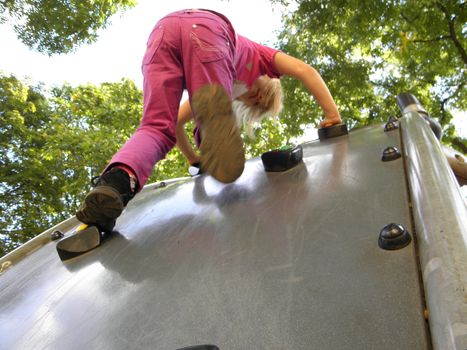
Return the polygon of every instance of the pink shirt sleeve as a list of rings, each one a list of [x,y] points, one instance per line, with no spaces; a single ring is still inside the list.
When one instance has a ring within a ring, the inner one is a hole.
[[[254,42],[242,36],[238,35],[237,42],[237,50],[235,60],[236,76],[236,80],[244,82],[249,88],[257,78],[262,75],[267,75],[272,78],[279,78],[280,74],[277,70],[274,63],[274,56],[280,51]]]

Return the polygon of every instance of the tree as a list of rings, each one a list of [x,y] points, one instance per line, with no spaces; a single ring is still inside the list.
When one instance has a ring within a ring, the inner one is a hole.
[[[131,81],[124,80],[118,83],[109,83],[98,86],[82,86],[74,88],[66,85],[46,92],[42,87],[28,86],[12,76],[0,76],[0,189],[0,251],[2,255],[51,226],[73,215],[85,193],[89,190],[91,175],[98,175],[118,148],[130,135],[140,119],[142,98],[141,93]]]
[[[13,248],[21,238],[24,231],[35,230],[45,224],[41,219],[31,221],[25,210],[28,202],[41,201],[40,189],[50,185],[50,183],[39,183],[48,165],[37,158],[36,150],[41,149],[44,143],[44,139],[41,134],[46,131],[45,128],[49,121],[49,112],[46,99],[41,93],[40,88],[29,88],[25,86],[14,77],[3,77],[0,81],[0,176],[1,180],[0,187],[0,206],[1,210],[0,225],[0,233],[3,238],[0,248],[3,252]],[[36,211],[33,205],[30,211]],[[22,217],[21,224],[17,221]],[[56,190],[52,186],[51,191]]]
[[[398,114],[395,97],[398,93],[406,91],[413,93],[433,116],[439,119],[444,128],[445,139],[467,153],[466,140],[457,136],[451,123],[452,117],[450,109],[467,110],[466,72],[467,60],[466,48],[467,44],[466,32],[467,6],[465,2],[450,0],[442,1],[422,0],[396,1],[392,0],[374,1],[341,0],[331,1],[306,0],[302,1],[276,1],[296,9],[284,16],[284,26],[279,35],[279,45],[282,50],[303,59],[318,69],[329,86],[343,116],[351,126],[360,126]],[[299,133],[298,126],[316,122],[320,117],[319,111],[296,81],[284,80],[287,103],[283,119],[292,135]]]
[[[108,26],[110,17],[119,11],[127,9],[135,5],[136,0],[102,0],[98,1],[86,0],[0,0],[0,23],[7,21],[15,22],[14,28],[20,40],[28,46],[40,52],[49,54],[62,53],[68,53],[81,44],[95,42],[98,36],[97,31]]]

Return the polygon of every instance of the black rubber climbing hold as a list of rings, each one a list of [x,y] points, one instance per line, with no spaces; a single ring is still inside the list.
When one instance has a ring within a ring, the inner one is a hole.
[[[411,241],[411,237],[409,233],[402,225],[394,223],[390,223],[383,228],[380,232],[378,243],[379,247],[385,250],[396,250],[401,249],[407,246]]]
[[[285,171],[292,168],[297,165],[302,161],[303,155],[303,150],[301,144],[296,146],[286,146],[280,149],[274,150],[267,152],[263,153],[261,157],[265,171],[270,172],[280,172]]]
[[[347,125],[345,124],[338,124],[336,125],[335,125],[318,129],[318,135],[320,140],[323,140],[340,136],[347,135],[348,133]]]
[[[95,248],[101,244],[102,236],[98,229],[94,226],[90,226],[86,228],[75,232],[74,234],[59,241],[56,246],[57,252],[61,260],[67,260],[75,257],[85,253]]]
[[[178,349],[176,350],[220,350],[217,346],[213,345],[198,345],[196,346],[191,346]]]
[[[191,165],[190,166],[188,170],[190,176],[194,176],[199,175],[202,173],[200,163],[195,163]]]

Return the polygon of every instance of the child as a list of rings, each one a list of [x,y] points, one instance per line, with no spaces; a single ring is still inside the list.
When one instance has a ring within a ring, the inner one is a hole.
[[[111,232],[118,217],[128,202],[143,187],[158,160],[162,160],[180,136],[179,145],[183,152],[184,142],[180,127],[192,114],[197,124],[195,137],[200,149],[200,156],[192,159],[200,162],[202,169],[218,180],[226,183],[235,181],[242,173],[245,159],[242,140],[237,125],[234,106],[238,115],[248,124],[252,124],[268,114],[277,115],[281,107],[281,93],[279,77],[285,74],[299,79],[314,97],[323,110],[325,118],[319,125],[325,127],[340,123],[341,119],[338,110],[330,93],[321,77],[313,68],[301,61],[276,50],[256,43],[236,33],[227,17],[214,11],[193,9],[171,13],[158,22],[150,35],[142,65],[144,104],[141,124],[134,134],[114,156],[93,188],[86,196],[77,213],[77,218],[84,223],[96,225],[101,231]],[[189,101],[182,106],[178,117],[180,100],[184,89],[188,89]],[[177,117],[181,120],[177,128]]]

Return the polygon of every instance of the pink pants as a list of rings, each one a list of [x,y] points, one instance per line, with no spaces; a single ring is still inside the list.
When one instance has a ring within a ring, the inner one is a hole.
[[[219,14],[195,10],[184,10],[170,14],[159,21],[150,35],[143,61],[142,70],[144,78],[143,89],[144,98],[143,117],[140,125],[134,134],[114,156],[106,169],[117,164],[125,165],[134,171],[138,179],[138,191],[142,188],[151,174],[155,164],[166,156],[176,143],[175,129],[182,92],[186,87],[190,98],[203,85],[215,83],[222,85],[228,94],[232,95],[232,87],[235,76],[234,59],[236,42],[235,33],[228,19]]]

